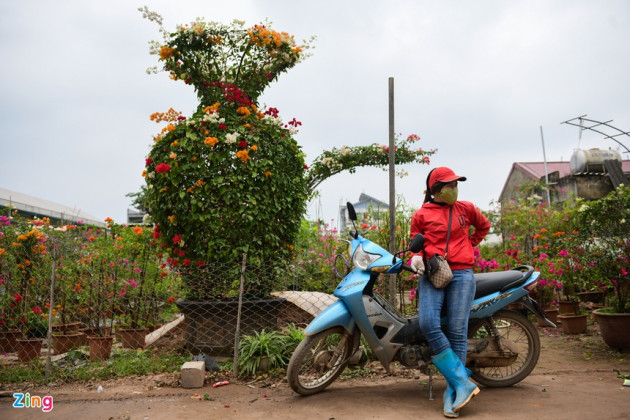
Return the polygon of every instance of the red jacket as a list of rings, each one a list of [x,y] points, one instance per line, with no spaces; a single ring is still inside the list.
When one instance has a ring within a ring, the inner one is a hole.
[[[472,203],[465,201],[456,201],[453,206],[450,240],[449,239],[447,260],[451,269],[463,269],[472,268],[474,261],[473,247],[477,246],[487,234],[490,228],[490,222]],[[445,249],[450,205],[431,202],[423,203],[421,208],[415,212],[412,218],[410,232],[412,237],[419,233],[423,234],[425,238],[425,258],[430,258],[436,253],[443,256]],[[474,226],[474,231],[470,234],[470,226]]]

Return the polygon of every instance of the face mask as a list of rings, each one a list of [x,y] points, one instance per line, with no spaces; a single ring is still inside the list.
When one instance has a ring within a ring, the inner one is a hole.
[[[441,192],[440,193],[440,198],[445,202],[450,205],[454,204],[457,200],[458,196],[458,189],[456,188],[443,188]]]

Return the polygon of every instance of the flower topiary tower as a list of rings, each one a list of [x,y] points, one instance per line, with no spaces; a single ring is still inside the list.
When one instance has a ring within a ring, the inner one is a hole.
[[[261,110],[257,101],[266,86],[301,60],[308,45],[299,46],[289,34],[276,32],[264,24],[245,29],[240,21],[228,25],[198,20],[191,24],[178,27],[175,33],[164,33],[166,43],[155,50],[171,78],[193,85],[200,102],[196,111],[188,118],[172,110],[152,115],[153,120],[168,123],[154,139],[154,144],[146,161],[146,197],[152,218],[156,225],[154,235],[169,253],[171,263],[191,275],[200,267],[221,264],[239,266],[243,252],[273,268],[274,264],[288,257],[306,207],[307,193],[304,156],[293,136],[298,120],[283,124],[276,109]],[[236,294],[235,284],[206,279],[194,279],[194,298],[221,298]],[[250,284],[255,295],[266,296],[270,290],[270,284]]]

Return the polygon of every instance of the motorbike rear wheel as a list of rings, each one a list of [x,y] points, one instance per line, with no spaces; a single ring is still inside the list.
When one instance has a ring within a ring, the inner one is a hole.
[[[518,348],[518,356],[510,366],[473,368],[471,377],[477,382],[488,387],[505,387],[513,385],[521,381],[529,375],[535,367],[540,353],[540,339],[537,330],[527,317],[517,312],[510,310],[502,310],[493,315],[494,324],[502,339],[508,340]],[[492,337],[491,330],[487,319],[481,319],[469,328],[468,337]]]
[[[321,391],[331,384],[343,371],[347,365],[353,348],[353,338],[341,327],[333,327],[307,337],[297,346],[288,364],[287,373],[288,383],[294,391],[302,395],[311,395]]]

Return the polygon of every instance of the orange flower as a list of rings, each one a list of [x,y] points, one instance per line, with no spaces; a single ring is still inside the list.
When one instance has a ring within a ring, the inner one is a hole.
[[[110,223],[108,222],[114,222],[112,221],[114,220],[109,217],[108,217],[103,221]]]
[[[221,103],[217,102],[216,103],[203,109],[203,112],[206,113],[211,113],[217,111]]]
[[[174,56],[175,50],[174,48],[171,48],[167,46],[162,46],[159,53],[160,57],[160,60],[167,60],[172,57]]]
[[[198,180],[195,185],[198,187],[200,187],[204,185],[206,183],[202,180]]]
[[[240,159],[242,162],[247,163],[248,160],[251,159],[251,158],[246,150],[241,150],[236,153],[236,157]]]
[[[171,215],[167,217],[170,222],[173,223],[174,223],[175,219],[175,215]]]
[[[244,116],[246,119],[251,113],[251,111],[246,107],[243,106],[236,109],[237,113]]]
[[[208,137],[204,140],[204,144],[211,146],[213,146],[217,144],[218,143],[218,139],[215,137]]]
[[[266,171],[262,174],[266,177],[268,177],[272,175],[272,172],[268,171]]]
[[[252,145],[251,148],[252,151],[257,151],[258,147],[256,145]]]
[[[133,232],[138,236],[142,235],[143,231],[144,230],[141,227],[137,226],[134,227],[133,228]]]

